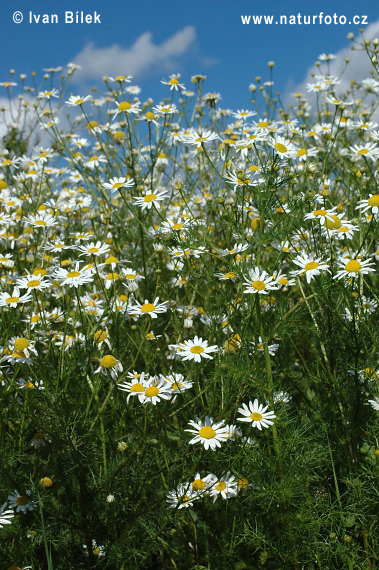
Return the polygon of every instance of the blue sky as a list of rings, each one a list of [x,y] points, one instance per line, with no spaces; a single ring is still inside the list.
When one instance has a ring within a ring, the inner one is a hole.
[[[184,82],[190,88],[190,75],[203,72],[208,78],[205,90],[221,92],[224,106],[236,108],[245,107],[249,104],[248,86],[258,74],[268,80],[267,60],[275,60],[274,80],[276,89],[286,93],[303,81],[308,70],[321,52],[336,53],[348,46],[347,33],[352,31],[357,34],[361,26],[347,25],[242,25],[241,15],[288,15],[295,14],[316,15],[320,13],[345,15],[348,21],[355,15],[367,17],[367,22],[373,26],[379,19],[379,5],[372,0],[327,2],[321,1],[303,2],[289,0],[285,3],[276,0],[265,2],[253,0],[192,0],[188,2],[181,0],[142,1],[118,0],[107,3],[97,0],[37,0],[14,0],[0,6],[3,54],[0,65],[0,81],[9,80],[9,69],[15,69],[17,78],[20,73],[41,72],[42,68],[64,65],[71,61],[85,62],[83,73],[72,87],[72,92],[83,94],[105,74],[126,74],[133,68],[134,82],[143,88],[141,97],[163,98],[167,92],[159,81],[173,72],[180,71]],[[64,10],[101,13],[101,24],[64,24]],[[31,24],[27,22],[29,11],[38,14],[58,14],[59,24]],[[19,25],[13,22],[12,15],[17,10],[23,12],[24,20]],[[112,69],[116,61],[121,69]]]

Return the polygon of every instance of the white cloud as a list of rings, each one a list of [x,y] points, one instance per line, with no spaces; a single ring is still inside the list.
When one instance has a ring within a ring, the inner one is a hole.
[[[135,77],[145,75],[152,70],[172,70],[178,57],[186,54],[196,41],[196,31],[194,27],[187,26],[176,33],[160,44],[153,43],[152,32],[146,32],[139,36],[131,46],[126,48],[116,44],[112,46],[99,48],[92,43],[87,44],[81,52],[72,61],[81,66],[81,70],[74,73],[76,82],[99,79],[105,75],[110,76],[124,74],[131,74]]]
[[[366,52],[360,49],[353,51],[351,49],[352,42],[347,40],[349,45],[335,53],[336,58],[330,62],[330,74],[340,78],[340,82],[336,90],[337,94],[342,94],[349,88],[351,80],[354,79],[359,82],[366,78],[371,77],[370,72],[372,65]],[[321,74],[321,71],[327,67],[323,64],[320,71],[313,65],[306,72],[304,81],[298,85],[289,85],[291,93],[300,92],[307,94],[306,82],[315,82],[311,75],[312,73]],[[364,32],[364,38],[371,40],[379,37],[379,19],[368,26]],[[287,103],[294,101],[293,97],[288,95],[285,99]],[[349,58],[350,61],[346,68],[345,58]],[[306,98],[313,99],[309,93]]]

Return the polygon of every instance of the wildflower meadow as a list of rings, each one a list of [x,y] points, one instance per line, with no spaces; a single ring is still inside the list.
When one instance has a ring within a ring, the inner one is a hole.
[[[378,567],[377,483],[379,390],[378,353],[379,88],[378,44],[360,37],[351,41],[371,59],[371,74],[342,93],[328,66],[334,55],[321,54],[306,92],[296,94],[286,106],[273,85],[275,62],[247,88],[245,109],[223,108],[221,93],[208,91],[206,75],[168,76],[158,84],[161,100],[146,97],[130,75],[104,77],[102,85],[80,94],[71,87],[76,64],[19,76],[14,72],[0,86],[10,103],[1,109],[0,180],[0,392],[1,396],[0,569],[190,569],[194,570],[297,569],[373,569]]]

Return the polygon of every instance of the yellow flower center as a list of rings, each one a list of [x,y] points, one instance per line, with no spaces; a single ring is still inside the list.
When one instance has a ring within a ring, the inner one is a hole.
[[[144,198],[144,202],[145,202],[149,203],[156,199],[157,197],[156,195],[152,193],[153,194],[146,195]]]
[[[253,412],[250,414],[250,418],[254,421],[259,421],[261,420],[263,416],[259,413],[257,412]]]
[[[107,339],[108,336],[106,331],[100,330],[99,330],[95,332],[94,337],[94,342],[96,343],[100,343]]]
[[[125,101],[123,102],[121,102],[118,106],[118,110],[121,111],[125,111],[130,110],[130,109],[132,106],[129,102]]]
[[[172,227],[172,229],[177,230],[182,229],[184,227],[183,224],[179,223],[175,224]]]
[[[105,261],[105,263],[109,264],[113,263],[117,264],[118,263],[118,259],[117,258],[113,256],[109,256]]]
[[[236,277],[236,273],[232,271],[227,273],[223,276],[228,279],[232,279],[232,278]]]
[[[266,121],[259,121],[258,123],[258,127],[263,128],[267,127],[268,126],[268,122]]]
[[[278,281],[281,285],[285,285],[288,284],[288,279],[286,278],[282,278]]]
[[[359,155],[364,155],[368,154],[369,150],[365,148],[360,150],[356,153]]]
[[[206,484],[203,480],[199,479],[197,479],[193,481],[192,486],[194,490],[201,490],[205,489],[206,485]]]
[[[80,272],[78,271],[72,271],[67,273],[67,278],[72,278],[80,276]]]
[[[175,79],[171,79],[167,82],[171,85],[178,85],[179,83],[179,81],[178,80],[174,78]]]
[[[10,298],[6,299],[6,303],[10,304],[15,303],[16,303],[20,300],[19,299],[18,297],[8,297]]]
[[[95,247],[90,248],[88,249],[88,253],[97,253],[99,250],[99,248]]]
[[[19,496],[16,500],[17,504],[21,506],[25,506],[28,502],[28,501],[27,497],[23,496]]]
[[[30,342],[26,339],[22,337],[19,337],[14,343],[14,347],[15,351],[20,352],[22,352],[30,346]]]
[[[318,216],[323,216],[328,212],[324,209],[318,209],[313,212],[313,214],[315,217]]]
[[[371,196],[368,201],[368,205],[371,206],[379,207],[379,194],[374,194],[376,195]]]
[[[149,111],[145,114],[146,120],[151,121],[155,120],[155,116],[153,112]]]
[[[216,490],[221,492],[225,490],[227,486],[225,482],[224,481],[220,481],[215,487]]]
[[[260,280],[257,280],[252,283],[252,287],[257,290],[260,291],[264,290],[266,287],[265,283],[264,282]]]
[[[202,346],[196,345],[197,346],[193,346],[190,348],[190,352],[196,354],[202,354],[200,353],[204,352],[204,348]]]
[[[288,149],[287,148],[286,146],[280,143],[276,143],[275,145],[275,149],[280,153],[286,153]]]
[[[339,229],[341,226],[341,220],[336,215],[332,215],[332,220],[329,219],[325,219],[324,226],[325,227],[328,229]]]
[[[311,270],[315,269],[319,266],[318,262],[314,261],[313,261],[306,263],[304,267],[306,271],[307,270]]]
[[[354,273],[359,272],[362,267],[361,263],[359,261],[355,260],[351,260],[346,264],[345,269],[347,271],[350,273]]]
[[[143,385],[142,384],[137,382],[138,383],[133,384],[130,388],[130,392],[135,392],[139,393],[144,392],[145,389]]]
[[[33,223],[35,223],[35,225],[42,226],[46,226],[47,224],[47,222],[43,220],[37,220]]]
[[[39,286],[41,282],[38,280],[32,280],[27,283],[27,284],[29,288],[39,287],[37,286]]]
[[[203,426],[199,431],[199,436],[206,439],[212,439],[216,434],[215,430],[210,426]]]
[[[145,396],[149,398],[153,398],[153,397],[158,395],[159,393],[159,389],[155,386],[151,386],[147,388],[145,392]]]
[[[306,149],[304,148],[302,148],[298,150],[297,154],[298,156],[302,156],[306,155]]]
[[[145,313],[148,312],[153,312],[155,309],[155,305],[151,303],[146,303],[141,306],[141,312]]]
[[[100,364],[101,367],[105,369],[109,369],[113,367],[117,364],[117,360],[114,356],[110,355],[105,355],[107,356],[102,357]]]
[[[40,316],[38,315],[33,315],[31,318],[31,323],[36,323],[40,321]]]

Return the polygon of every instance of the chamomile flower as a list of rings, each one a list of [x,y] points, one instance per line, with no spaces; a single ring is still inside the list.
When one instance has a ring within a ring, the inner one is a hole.
[[[281,158],[292,158],[296,156],[296,149],[295,145],[288,140],[279,136],[274,137],[270,137],[267,142],[274,150],[277,155]]]
[[[44,276],[27,273],[27,275],[22,277],[17,280],[17,285],[21,288],[27,289],[29,294],[32,290],[39,291],[49,288],[51,285],[49,281],[46,276]]]
[[[256,427],[260,430],[262,430],[262,426],[266,428],[273,424],[273,420],[276,416],[273,411],[266,412],[268,405],[264,407],[262,404],[259,404],[256,398],[253,403],[251,400],[248,405],[246,404],[242,404],[242,408],[238,408],[238,412],[243,416],[237,418],[237,421],[246,422],[252,423],[252,427]]]
[[[202,145],[217,139],[220,137],[217,134],[217,133],[207,130],[199,133],[195,131],[191,133],[187,134],[183,134],[181,137],[181,141],[185,144],[197,146],[195,147],[199,149]]]
[[[314,256],[309,256],[304,253],[300,253],[293,261],[299,268],[299,269],[291,271],[292,276],[306,275],[307,284],[316,276],[320,274],[323,271],[331,272],[328,270],[329,264]]]
[[[123,371],[123,367],[120,361],[116,359],[113,355],[108,354],[102,357],[100,361],[99,366],[94,372],[94,374],[100,372],[105,375],[110,374],[114,380],[117,380],[118,373],[120,373]]]
[[[26,303],[32,300],[32,296],[30,293],[26,293],[23,295],[20,294],[20,290],[17,286],[13,288],[12,294],[5,292],[0,292],[0,307],[17,308],[18,305]]]
[[[248,288],[244,289],[244,293],[251,294],[262,294],[266,295],[269,291],[274,290],[279,288],[273,276],[269,276],[267,272],[259,269],[260,268],[256,267],[249,270],[249,275],[244,277],[244,284]]]
[[[145,389],[143,395],[142,403],[150,403],[155,405],[162,400],[171,400],[171,393],[169,387],[165,381],[155,377],[150,377],[145,384]]]
[[[84,97],[77,95],[78,96],[71,95],[67,101],[64,103],[70,106],[79,106],[83,104],[87,101],[91,99],[91,95],[88,95]]]
[[[224,420],[215,424],[212,417],[206,416],[204,423],[197,417],[196,421],[192,420],[188,423],[193,428],[184,430],[196,436],[190,440],[189,444],[193,444],[200,443],[204,446],[205,450],[211,449],[213,452],[217,447],[221,447],[221,443],[226,441],[229,437],[228,434],[229,428],[225,424]]]
[[[135,305],[128,306],[128,314],[135,317],[136,316],[148,315],[152,318],[157,318],[158,314],[167,312],[169,302],[167,301],[159,304],[159,297],[156,297],[152,303],[145,299],[144,303],[142,304],[137,301]]]
[[[117,177],[116,178],[112,178],[109,182],[103,183],[104,188],[110,190],[114,193],[118,191],[122,188],[129,188],[133,186],[134,186],[134,182],[132,179],[123,177]]]
[[[201,497],[209,495],[209,489],[215,484],[217,480],[217,476],[212,473],[209,474],[204,477],[201,476],[200,473],[196,473],[193,480],[191,484],[192,492]]]
[[[81,268],[79,266],[79,262],[76,262],[74,270],[67,270],[63,268],[59,268],[54,275],[60,282],[61,286],[66,285],[70,287],[78,287],[83,284],[92,282],[93,278],[94,270],[87,265]]]
[[[213,497],[214,502],[220,497],[225,500],[232,498],[236,496],[238,492],[238,484],[235,476],[228,472],[217,479],[213,482],[209,492],[211,497]]]
[[[336,214],[336,207],[329,209],[324,208],[320,208],[308,213],[304,216],[304,220],[308,220],[309,219],[311,220],[316,219],[319,221],[320,225],[324,225],[326,221],[334,222],[333,216],[337,215]]]
[[[191,484],[187,482],[179,484],[176,489],[170,491],[166,496],[166,500],[169,504],[168,508],[173,508],[180,509],[184,508],[193,507],[195,501],[199,499],[198,494],[193,491]]]
[[[117,388],[128,393],[127,402],[128,403],[131,396],[137,396],[140,402],[143,403],[145,398],[145,390],[147,386],[148,380],[148,374],[142,373],[134,373],[133,377],[128,381],[124,381],[118,384]]]
[[[360,274],[365,275],[371,272],[375,272],[375,269],[371,266],[375,264],[369,260],[363,260],[361,257],[353,258],[343,258],[338,261],[339,270],[334,277],[334,279],[349,278],[355,277]]]
[[[15,508],[16,512],[21,512],[25,514],[29,511],[32,511],[36,507],[36,503],[30,499],[31,492],[32,491],[28,490],[25,495],[21,495],[16,489],[12,494],[8,496],[9,505],[11,508]]]
[[[150,209],[154,204],[157,208],[159,206],[159,202],[165,199],[168,195],[168,191],[157,191],[155,192],[150,192],[141,197],[134,197],[132,202],[143,209],[141,210]]]
[[[169,76],[171,77],[168,81],[164,80],[160,80],[162,84],[170,86],[170,90],[173,91],[173,90],[178,91],[180,87],[180,89],[185,89],[185,85],[179,82],[180,76],[180,74],[173,74]]]
[[[367,143],[363,145],[355,145],[350,147],[351,155],[352,158],[369,158],[373,160],[377,158],[379,153],[379,149],[376,143]]]
[[[128,101],[120,101],[122,102],[117,102],[117,108],[113,111],[113,115],[112,120],[114,120],[118,114],[123,113],[127,115],[137,114],[141,112],[140,106],[140,102],[139,101],[132,103]]]
[[[374,400],[368,400],[368,401],[374,410],[379,411],[379,397],[375,397]]]
[[[96,243],[92,242],[89,242],[91,243],[85,245],[81,245],[77,247],[77,250],[81,252],[80,256],[86,255],[89,256],[93,255],[97,257],[104,254],[108,253],[110,251],[110,247],[108,244],[97,241]]]
[[[196,336],[195,335],[194,339],[185,341],[176,345],[176,349],[177,355],[181,357],[183,361],[190,360],[200,363],[202,358],[213,359],[213,356],[210,354],[218,351],[218,346],[214,345],[208,346],[208,341]]]
[[[52,215],[48,213],[44,210],[34,215],[30,215],[23,219],[27,222],[35,227],[40,228],[48,228],[57,225],[58,221]]]
[[[369,198],[359,201],[357,207],[356,205],[356,209],[361,209],[362,213],[369,211],[375,216],[379,214],[379,194],[369,194]]]

